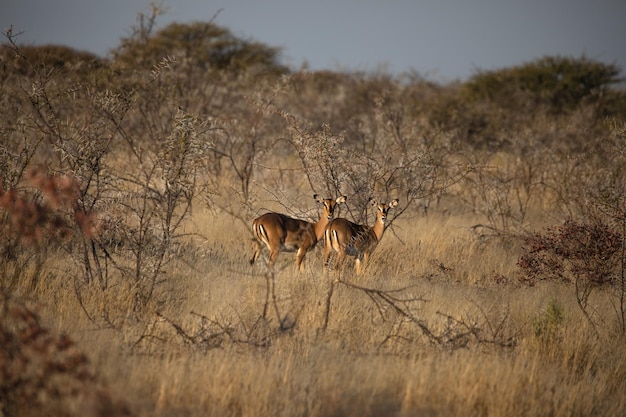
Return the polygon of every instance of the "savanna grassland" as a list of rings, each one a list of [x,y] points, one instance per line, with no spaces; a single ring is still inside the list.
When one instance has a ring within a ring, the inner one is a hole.
[[[517,67],[477,73],[467,81],[442,85],[415,74],[312,72],[282,67],[278,49],[237,37],[212,21],[156,27],[157,9],[141,17],[131,33],[106,59],[60,46],[20,46],[18,28],[6,32],[0,55],[0,225],[4,237],[0,247],[0,416],[553,416],[624,416],[626,412],[626,96],[619,86],[621,68],[584,58],[547,57]],[[252,267],[252,220],[269,209],[314,222],[322,212],[312,195],[347,198],[338,215],[369,226],[376,219],[368,198],[400,201],[390,212],[384,234],[363,274],[355,274],[353,260],[323,274],[323,241],[307,254],[303,272],[294,272],[295,254],[282,252],[273,268],[266,267],[267,251]]]

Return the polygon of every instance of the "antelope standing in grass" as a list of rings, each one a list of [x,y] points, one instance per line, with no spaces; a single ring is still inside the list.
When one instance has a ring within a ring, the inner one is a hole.
[[[347,196],[342,196],[335,199],[322,199],[316,194],[314,198],[318,203],[323,204],[323,212],[319,220],[315,224],[303,220],[295,219],[283,214],[271,212],[262,215],[253,221],[253,233],[256,239],[253,256],[250,260],[251,266],[255,263],[264,245],[269,249],[268,268],[273,266],[280,251],[292,252],[296,251],[296,270],[303,271],[303,263],[306,253],[315,247],[318,241],[322,239],[326,225],[333,219],[336,206],[346,201]]]
[[[335,267],[337,268],[344,260],[347,255],[355,258],[355,270],[358,275],[365,269],[369,257],[376,247],[383,235],[388,211],[398,205],[399,200],[395,199],[387,203],[379,203],[374,199],[370,197],[370,203],[377,208],[377,216],[374,225],[371,227],[354,223],[344,218],[338,218],[333,220],[326,226],[325,233],[324,268],[326,272],[329,265],[329,259],[333,250],[338,253]]]

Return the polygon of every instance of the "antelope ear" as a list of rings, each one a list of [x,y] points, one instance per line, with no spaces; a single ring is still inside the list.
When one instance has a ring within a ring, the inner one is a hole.
[[[321,202],[321,199],[319,195],[318,194],[314,194],[313,197],[317,202]]]
[[[347,198],[346,196],[341,196],[336,199],[336,203],[345,203]]]
[[[372,197],[370,197],[369,202],[372,206],[376,206],[378,204],[376,200],[377,199],[375,199]]]
[[[399,202],[399,199],[395,199],[393,200],[389,203],[389,207],[393,207],[392,208],[397,206]]]

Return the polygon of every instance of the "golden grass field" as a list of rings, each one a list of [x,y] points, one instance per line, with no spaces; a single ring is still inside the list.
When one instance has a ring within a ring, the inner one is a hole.
[[[157,307],[149,325],[126,323],[123,331],[94,329],[81,312],[72,293],[50,295],[56,302],[41,307],[49,325],[74,337],[108,387],[113,397],[128,403],[138,416],[443,416],[553,416],[590,415],[621,416],[626,411],[626,360],[623,354],[623,337],[617,333],[609,295],[598,292],[594,301],[604,319],[601,339],[594,338],[576,305],[571,286],[550,283],[529,287],[516,283],[518,246],[478,240],[469,227],[477,220],[472,216],[435,214],[398,221],[386,233],[367,272],[357,278],[348,266],[340,278],[349,284],[387,291],[401,288],[410,312],[438,336],[454,330],[447,343],[437,344],[424,335],[419,327],[384,304],[378,307],[364,290],[338,283],[332,296],[327,329],[323,330],[328,292],[336,276],[323,277],[320,246],[309,254],[305,273],[293,273],[294,253],[280,253],[274,278],[276,306],[271,305],[265,321],[261,317],[265,302],[266,278],[263,263],[250,267],[251,235],[242,225],[228,219],[215,223],[216,213],[206,210],[195,213],[191,221],[205,239],[195,253],[183,253],[169,270],[165,288],[167,303]],[[557,303],[563,310],[563,320],[551,323],[551,333],[537,336],[534,325],[546,312],[550,303]],[[122,314],[128,293],[122,287],[113,299],[100,301],[109,304],[109,310]],[[208,321],[230,328],[231,335],[214,336],[222,332]],[[285,320],[286,330],[279,330],[279,320]],[[465,334],[470,326],[476,334]]]

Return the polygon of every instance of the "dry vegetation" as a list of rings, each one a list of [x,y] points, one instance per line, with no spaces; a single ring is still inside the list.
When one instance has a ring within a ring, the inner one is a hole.
[[[156,10],[140,18],[133,34],[105,59],[55,46],[20,47],[18,34],[8,31],[0,55],[0,208],[2,234],[0,276],[0,416],[512,416],[623,416],[626,412],[626,95],[614,86],[619,69],[582,58],[547,58],[520,67],[478,74],[466,82],[440,86],[418,76],[291,71],[278,64],[278,50],[238,39],[212,22],[155,29]],[[252,252],[251,219],[270,209],[312,221],[318,218],[314,195],[349,196],[339,215],[363,224],[373,224],[369,198],[401,201],[389,215],[388,227],[364,274],[357,276],[351,267],[323,276],[321,244],[308,255],[303,273],[293,273],[294,254],[281,253],[273,270],[248,262]]]

